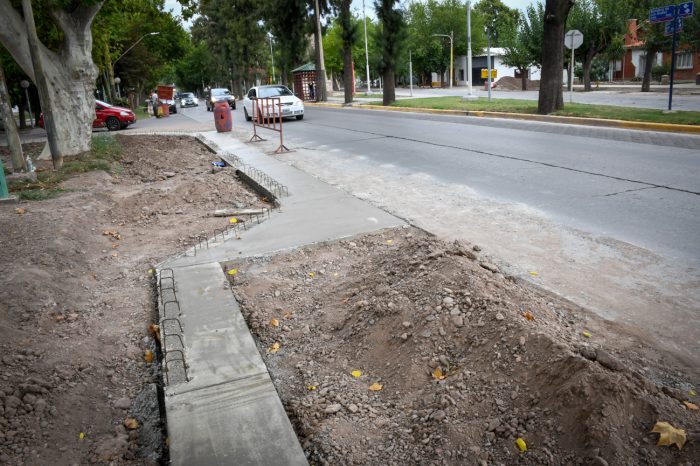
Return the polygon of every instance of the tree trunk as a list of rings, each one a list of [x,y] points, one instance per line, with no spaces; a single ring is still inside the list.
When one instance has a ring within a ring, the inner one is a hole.
[[[651,77],[651,73],[655,57],[658,51],[658,47],[653,46],[646,50],[645,68],[644,68],[642,85],[641,92],[650,92]]]
[[[322,102],[327,101],[326,76],[323,49],[323,44],[320,20],[319,0],[314,0],[315,10],[315,32],[316,60],[316,72],[315,97],[317,102]]]
[[[353,64],[352,47],[345,46],[344,49],[344,70],[343,75],[344,97],[344,102],[347,104],[352,103],[353,99]]]
[[[589,92],[592,90],[591,83],[590,73],[593,62],[593,60],[599,51],[592,45],[587,52],[583,65],[583,69],[584,91]]]
[[[20,103],[18,104],[19,116],[19,128],[21,129],[25,129],[27,125],[26,124],[25,102],[25,100],[23,94],[20,98]]]
[[[527,82],[529,70],[527,69],[522,69],[522,68],[519,70],[521,74],[521,82],[522,90],[525,91],[527,90]]]
[[[562,75],[564,60],[564,39],[566,22],[569,11],[573,4],[574,0],[546,0],[544,19],[542,51],[542,66],[538,106],[538,114],[549,114],[563,107]]]
[[[6,83],[2,62],[0,62],[0,110],[10,152],[12,168],[13,172],[26,171],[26,164],[23,156],[20,137],[15,120],[13,115]]]
[[[383,88],[383,105],[388,106],[396,100],[395,95],[395,73],[393,69],[388,68],[384,71],[383,76],[384,85]]]
[[[18,64],[37,86],[44,114],[44,118],[55,168],[61,168],[64,156],[75,155],[90,150],[92,131],[92,123],[95,117],[94,92],[97,71],[92,59],[92,21],[102,5],[101,1],[89,6],[77,7],[69,14],[57,7],[48,11],[63,33],[63,44],[58,52],[51,51],[37,40],[32,14],[25,14],[26,22],[7,0],[0,0],[0,15],[7,18],[0,29],[0,41],[10,53]],[[31,12],[31,3],[27,0],[22,0],[24,11]],[[54,114],[61,117],[53,119]]]

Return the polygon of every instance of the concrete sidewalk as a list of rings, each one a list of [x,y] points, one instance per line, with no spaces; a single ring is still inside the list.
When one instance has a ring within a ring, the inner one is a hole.
[[[289,194],[281,199],[281,209],[272,213],[270,218],[248,230],[240,232],[241,239],[211,240],[208,247],[192,249],[158,266],[161,328],[167,373],[165,403],[170,441],[171,463],[177,465],[287,465],[306,464],[306,460],[253,338],[250,334],[222,269],[222,265],[247,257],[271,254],[277,251],[403,225],[402,221],[287,164],[266,155],[255,145],[242,143],[229,134],[212,133],[203,134],[202,139],[225,159],[246,164],[238,168],[244,172],[254,167],[288,188]]]

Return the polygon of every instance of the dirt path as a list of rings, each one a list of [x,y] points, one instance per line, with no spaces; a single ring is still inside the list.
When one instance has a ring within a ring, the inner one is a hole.
[[[208,212],[221,207],[258,207],[263,204],[228,172],[212,171],[213,155],[192,138],[150,137],[118,137],[123,149],[123,161],[109,173],[95,170],[62,183],[67,192],[55,199],[0,206],[0,262],[3,273],[0,277],[0,464],[57,465],[117,462],[121,464],[153,463],[161,456],[162,440],[159,430],[159,415],[152,389],[157,381],[157,367],[144,361],[145,352],[154,348],[147,327],[154,317],[150,265],[184,249],[198,233],[211,235],[214,229],[223,227],[227,219],[205,217]],[[134,417],[147,427],[128,431],[122,424],[127,417]],[[25,209],[21,215],[15,208]]]

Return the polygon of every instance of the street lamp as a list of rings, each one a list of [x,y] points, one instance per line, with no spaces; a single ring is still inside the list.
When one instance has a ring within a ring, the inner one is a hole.
[[[473,95],[472,90],[472,58],[471,35],[471,1],[467,0],[466,6],[467,14],[467,68],[468,90],[468,95],[464,96],[462,100],[470,100],[477,99],[477,96]]]
[[[140,38],[123,53],[112,63],[112,71],[114,75],[114,71],[116,63],[132,49],[146,37],[149,36],[159,35],[161,33],[159,32],[151,32],[144,35]]]
[[[115,77],[114,80],[115,85],[116,83],[117,89],[117,96],[120,100],[121,99],[120,88],[119,83],[120,85],[121,80],[119,77]]]
[[[365,1],[363,0],[363,5],[364,27],[365,50],[366,60],[366,65],[367,87],[367,94],[372,94],[370,80],[370,72],[369,65],[368,50],[367,27],[367,21],[365,7]]]
[[[272,34],[268,32],[268,36],[270,44],[271,61],[272,65],[272,83],[276,82],[275,75],[274,58],[273,51],[272,38],[273,38]]]
[[[30,85],[29,81],[23,79],[20,83],[21,86],[24,90],[28,108],[30,118],[30,122],[33,129],[34,127],[34,122],[31,108],[31,104],[29,99],[28,88]]]
[[[453,35],[453,31],[451,31],[449,35],[445,34],[432,34],[433,37],[446,37],[450,39],[450,73],[449,86],[451,90],[453,86],[454,62],[454,58]]]

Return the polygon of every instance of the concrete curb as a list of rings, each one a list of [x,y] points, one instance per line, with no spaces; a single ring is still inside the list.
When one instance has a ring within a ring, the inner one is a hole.
[[[630,129],[649,131],[671,132],[689,134],[700,134],[700,125],[687,125],[641,122],[621,120],[561,116],[525,114],[519,113],[480,111],[435,109],[425,108],[395,107],[388,107],[368,104],[348,105],[329,103],[306,103],[304,105],[337,108],[346,108],[389,111],[412,113],[421,113],[462,116],[523,120],[563,124],[585,125],[590,126]]]

